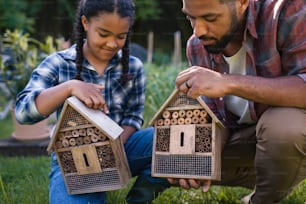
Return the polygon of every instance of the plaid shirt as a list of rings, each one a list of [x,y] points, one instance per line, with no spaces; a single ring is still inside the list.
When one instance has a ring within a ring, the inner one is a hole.
[[[273,1],[269,0],[265,1],[255,0],[251,0],[248,9],[246,26],[243,44],[246,48],[246,71],[247,75],[261,76],[269,78],[283,76],[296,75],[300,77],[306,82],[306,36],[305,32],[306,24],[306,7],[305,0],[283,0]],[[201,42],[194,34],[187,42],[187,48],[186,52],[190,65],[196,65],[206,67],[224,74],[229,73],[229,67],[221,54],[210,54],[204,48]],[[208,98],[203,96],[208,105],[221,121],[229,127],[237,127],[236,121],[237,117],[225,110],[224,102],[223,98]],[[253,103],[255,102],[249,101],[249,108],[252,119],[256,122],[263,111],[267,109],[267,105]]]
[[[129,74],[131,74],[132,78],[125,86],[122,86],[119,81],[122,74],[122,68],[120,62],[120,52],[112,58],[103,75],[99,76],[86,59],[83,63],[82,77],[85,82],[104,85],[102,92],[108,106],[110,112],[109,116],[120,125],[128,125],[140,129],[143,123],[143,117],[142,113],[144,108],[145,96],[145,75],[142,62],[138,59],[130,55],[129,66]],[[72,79],[76,76],[76,68],[75,63],[76,55],[75,46],[73,46],[66,50],[55,53],[47,57],[33,72],[30,80],[22,92],[21,91],[17,97],[15,112],[18,121],[29,124],[37,122],[47,117],[39,113],[35,103],[35,99],[39,94],[43,90],[57,85]],[[57,115],[58,117],[62,107],[57,110]]]

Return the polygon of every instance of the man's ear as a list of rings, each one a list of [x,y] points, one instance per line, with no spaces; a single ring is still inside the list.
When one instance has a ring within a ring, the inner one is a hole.
[[[238,13],[240,14],[238,15],[242,15],[246,10],[249,4],[249,0],[237,0],[236,4]]]

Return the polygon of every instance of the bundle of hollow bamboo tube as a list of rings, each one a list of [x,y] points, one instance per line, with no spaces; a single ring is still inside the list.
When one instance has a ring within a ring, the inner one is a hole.
[[[58,137],[58,139],[56,143],[56,147],[58,148],[62,148],[72,146],[78,146],[84,144],[88,144],[95,143],[101,141],[105,141],[108,139],[98,128],[94,127],[89,127],[87,128],[77,129],[65,131],[63,132],[59,132],[57,139]]]
[[[189,110],[174,110],[176,111],[165,110],[162,114],[162,118],[158,119],[157,122],[157,126],[163,126],[176,125],[195,124],[205,124],[209,122],[208,120],[208,116],[207,112],[203,109],[193,109]]]

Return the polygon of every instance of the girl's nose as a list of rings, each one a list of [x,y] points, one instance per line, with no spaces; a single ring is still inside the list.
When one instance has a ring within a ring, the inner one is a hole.
[[[116,39],[112,39],[112,40],[107,41],[106,45],[111,48],[114,49],[118,47],[118,44]]]

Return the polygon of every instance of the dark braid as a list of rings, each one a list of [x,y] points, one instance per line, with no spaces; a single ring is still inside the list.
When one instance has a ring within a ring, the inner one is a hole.
[[[130,23],[130,28],[134,22],[135,10],[135,6],[132,0],[80,0],[77,12],[76,17],[74,28],[74,36],[76,44],[76,54],[77,52],[76,60],[76,64],[77,72],[76,79],[82,80],[81,74],[82,70],[82,66],[84,58],[83,51],[84,38],[87,37],[81,21],[81,17],[84,16],[89,19],[102,13],[111,13],[115,12],[123,18],[125,17],[129,17],[131,22]],[[125,44],[122,50],[122,56],[121,63],[123,70],[123,74],[121,77],[121,83],[125,83],[132,78],[128,73],[129,71],[129,44],[131,31],[129,30]]]
[[[81,0],[77,11],[75,24],[74,27],[74,32],[76,44],[76,62],[77,74],[75,77],[75,79],[82,80],[81,74],[82,70],[83,62],[84,58],[83,51],[83,47],[85,35],[85,32],[81,22],[81,18],[83,14],[82,9],[82,5],[85,3],[83,2],[85,1]]]
[[[130,36],[130,31],[127,36],[127,38],[125,44],[122,49],[122,55],[121,62],[123,70],[123,75],[122,75],[120,80],[121,84],[125,84],[127,82],[132,78],[130,74],[128,74],[129,68],[129,56],[130,52],[129,48]]]

